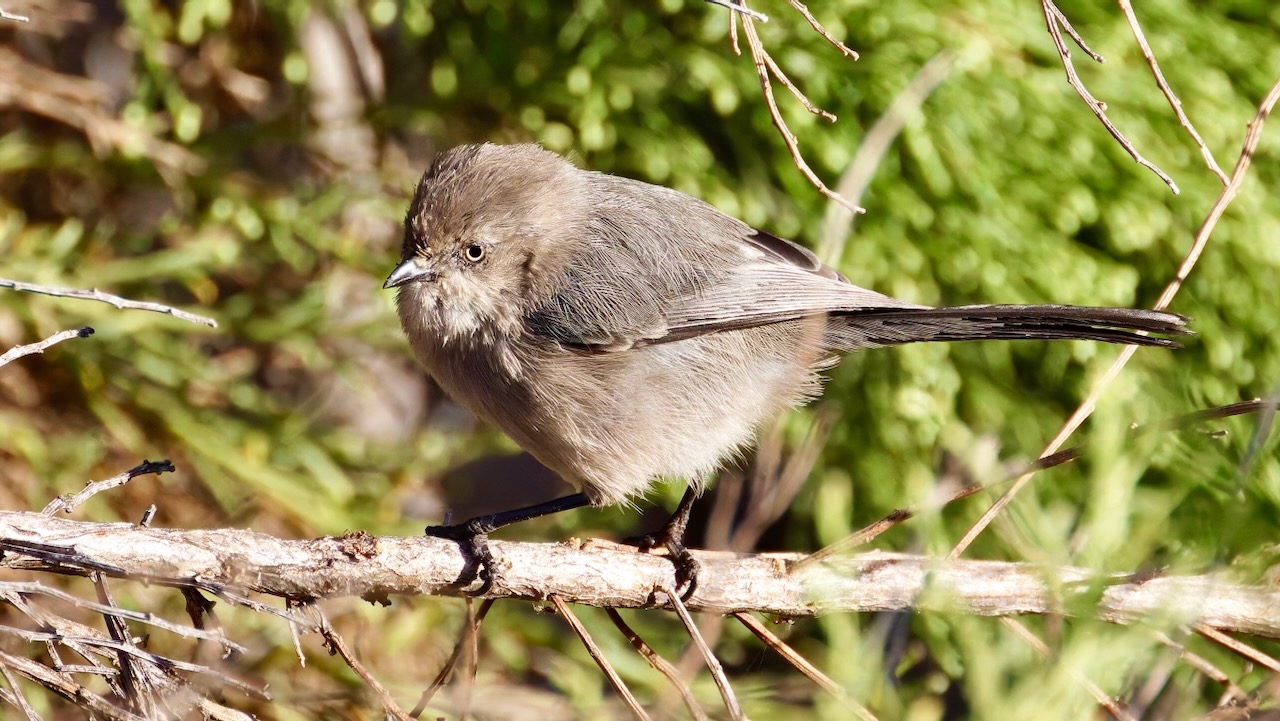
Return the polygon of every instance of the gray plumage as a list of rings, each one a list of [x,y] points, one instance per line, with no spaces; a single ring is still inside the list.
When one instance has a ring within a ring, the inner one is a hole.
[[[386,282],[398,288],[398,314],[417,357],[448,395],[492,423],[599,505],[618,503],[643,493],[659,478],[684,478],[696,484],[752,440],[759,428],[785,410],[820,394],[819,371],[834,365],[842,354],[865,348],[914,342],[990,339],[1082,339],[1174,347],[1173,340],[1134,333],[1185,334],[1185,318],[1156,311],[1047,305],[932,308],[907,303],[854,285],[802,247],[753,228],[682,192],[577,168],[557,155],[532,145],[467,145],[443,153],[422,178],[406,220],[401,264]]]

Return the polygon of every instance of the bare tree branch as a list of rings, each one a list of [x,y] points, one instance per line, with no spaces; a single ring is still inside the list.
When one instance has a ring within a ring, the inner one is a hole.
[[[703,656],[707,667],[715,683],[730,717],[734,721],[745,721],[746,717],[727,678],[721,664],[710,647],[702,636],[692,616],[678,593],[671,590],[677,586],[673,585],[660,589],[680,619],[689,634],[693,644]]]
[[[68,494],[60,496],[49,503],[40,513],[47,515],[53,515],[60,511],[68,513],[94,495],[123,485],[139,475],[154,474],[158,475],[164,472],[174,472],[174,467],[170,461],[166,460],[152,462],[145,459],[140,465],[110,478],[99,481],[92,481],[86,484],[85,488],[74,494]]]
[[[30,355],[43,353],[47,348],[69,339],[87,337],[94,333],[94,328],[86,327],[61,331],[43,340],[34,343],[16,346],[0,355],[0,368],[19,358]]]
[[[1214,574],[1136,579],[1065,566],[1050,572],[1036,565],[989,561],[950,561],[913,555],[869,552],[791,571],[798,554],[745,554],[693,551],[701,567],[698,587],[687,602],[690,611],[726,614],[747,610],[794,618],[839,611],[941,610],[987,616],[1057,613],[1105,585],[1095,606],[1084,612],[1113,623],[1129,623],[1156,614],[1227,631],[1280,638],[1280,590],[1237,584]],[[456,585],[468,562],[455,542],[427,537],[367,537],[356,551],[347,539],[330,537],[292,542],[243,530],[185,530],[146,528],[127,523],[88,523],[30,513],[0,511],[0,567],[83,575],[91,571],[163,585],[200,588],[234,602],[288,618],[292,615],[242,597],[249,592],[296,599],[339,597],[383,598],[394,595],[465,595],[468,589]],[[544,600],[553,593],[574,604],[619,608],[668,607],[662,590],[676,583],[670,560],[606,542],[558,544],[491,541],[494,552],[508,564],[486,597]],[[116,608],[115,612],[156,624],[150,615]],[[216,636],[196,629],[185,629],[189,635]]]
[[[551,594],[548,598],[554,605],[558,613],[565,619],[587,650],[592,659],[598,666],[635,718],[639,721],[649,721],[651,717],[641,706],[638,701],[614,669],[597,644],[566,602],[559,595]]]
[[[768,22],[769,18],[765,14],[749,8],[738,2],[732,2],[729,0],[706,0],[708,3],[728,9],[733,13],[739,13],[760,21],[761,22]]]
[[[107,303],[119,309],[130,310],[143,310],[166,314],[189,322],[214,328],[218,325],[214,319],[185,311],[159,303],[131,300],[95,289],[88,290],[40,285],[2,278],[0,278],[0,286],[19,291],[35,293],[52,296],[97,301]]]
[[[856,213],[866,212],[826,186],[804,159],[799,150],[798,139],[791,130],[782,116],[774,95],[771,78],[776,76],[810,111],[834,121],[834,116],[817,109],[783,74],[764,47],[755,28],[755,20],[748,14],[740,13],[731,18],[731,22],[741,20],[743,29],[762,90],[768,112],[775,127],[782,136],[796,166],[802,173],[823,195]],[[735,4],[745,8],[745,0],[733,0]]]
[[[1118,0],[1119,5],[1149,66],[1159,88],[1176,115],[1181,126],[1187,131],[1201,151],[1202,157],[1209,168],[1225,185],[1230,181],[1221,168],[1184,111],[1181,101],[1172,90],[1165,78],[1140,26],[1130,0]]]
[[[1103,58],[1089,49],[1052,0],[1041,0],[1042,9],[1047,28],[1059,55],[1070,86],[1072,87],[1113,137],[1130,155],[1136,162],[1154,172],[1176,195],[1181,191],[1171,177],[1139,153],[1133,145],[1108,118],[1105,104],[1095,98],[1079,78],[1071,58],[1071,53],[1062,36],[1064,29],[1080,47],[1096,61],[1103,62]]]
[[[399,721],[412,721],[411,717],[402,710],[394,700],[389,692],[359,661],[342,636],[335,630],[319,607],[313,603],[307,603],[300,606],[298,610],[324,638],[325,644],[331,652],[342,658],[347,664],[375,694],[379,699],[387,715]]]
[[[411,718],[418,719],[436,693],[451,677],[463,651],[473,644],[474,640],[477,636],[481,625],[494,603],[494,599],[485,599],[469,621],[448,659],[429,687],[423,691],[418,702],[409,714]]]
[[[877,721],[876,717],[866,708],[849,697],[842,687],[784,642],[763,623],[750,614],[736,612],[733,616],[768,646],[804,675],[825,691],[832,695],[863,721]]]
[[[678,669],[660,655],[641,638],[622,618],[616,609],[608,608],[606,612],[613,623],[629,642],[655,670],[659,671],[672,685],[677,691],[694,721],[708,721],[708,716],[698,703],[689,686],[681,677]]]

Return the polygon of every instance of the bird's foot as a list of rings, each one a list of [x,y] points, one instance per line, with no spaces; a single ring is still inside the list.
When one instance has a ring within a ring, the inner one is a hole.
[[[655,533],[648,534],[636,539],[636,544],[643,553],[658,548],[665,548],[675,568],[676,585],[674,590],[679,593],[682,600],[688,600],[697,589],[697,578],[700,565],[690,552],[684,542],[685,533],[688,520],[688,516],[677,513]]]
[[[469,595],[480,596],[491,590],[497,576],[497,563],[488,542],[488,532],[491,530],[481,517],[460,524],[426,527],[424,533],[428,536],[452,540],[458,543],[467,557],[467,565],[455,583],[460,587],[468,587],[473,581],[480,580],[480,585],[476,590],[467,592]]]

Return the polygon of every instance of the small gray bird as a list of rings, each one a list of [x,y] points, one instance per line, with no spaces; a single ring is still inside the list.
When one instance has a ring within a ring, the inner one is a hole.
[[[820,373],[854,350],[915,342],[997,339],[1082,339],[1176,348],[1174,340],[1152,336],[1185,334],[1185,317],[1157,311],[1049,305],[984,305],[936,308],[911,304],[852,284],[799,245],[753,228],[684,193],[629,179],[583,170],[537,145],[464,145],[441,154],[421,179],[406,218],[401,262],[383,285],[398,289],[398,315],[418,360],[451,397],[510,435],[518,444],[582,492],[547,503],[427,531],[466,543],[488,581],[492,564],[484,534],[508,523],[584,505],[602,506],[632,501],[661,479],[684,478],[691,485],[677,513],[658,538],[692,574],[680,537],[701,483],[727,458],[751,444],[758,430],[785,410],[817,397],[821,391]]]

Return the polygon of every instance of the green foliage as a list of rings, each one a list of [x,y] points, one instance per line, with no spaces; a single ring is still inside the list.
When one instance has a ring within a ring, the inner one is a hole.
[[[441,480],[467,462],[515,448],[492,430],[478,427],[417,379],[381,281],[396,259],[397,227],[417,177],[435,150],[471,140],[537,141],[590,167],[679,188],[775,233],[815,245],[828,202],[799,174],[767,115],[750,59],[732,54],[724,9],[689,0],[636,3],[467,0],[457,3],[191,2],[176,8],[132,0],[81,32],[24,38],[24,52],[65,69],[89,67],[87,37],[118,41],[125,79],[104,81],[120,102],[82,100],[98,123],[118,116],[128,137],[90,143],[70,119],[6,109],[0,145],[0,275],[175,304],[217,317],[217,331],[97,304],[0,292],[0,347],[87,323],[99,333],[0,369],[0,455],[6,508],[29,508],[149,457],[172,457],[179,473],[142,479],[83,508],[91,518],[132,521],[155,499],[162,526],[234,525],[298,537],[347,531],[412,534],[458,500],[440,499]],[[1158,91],[1122,16],[1109,4],[1063,7],[1106,65],[1073,54],[1082,78],[1138,149],[1180,183],[1178,197],[1127,157],[1068,86],[1035,3],[996,0],[952,5],[835,0],[812,7],[825,26],[863,56],[845,60],[784,4],[771,4],[761,36],[779,63],[815,103],[840,117],[829,126],[774,88],[807,160],[833,187],[868,132],[923,64],[943,50],[956,53],[955,68],[912,117],[879,166],[836,265],[855,282],[919,303],[1044,302],[1128,306],[1154,303],[1221,188]],[[1042,474],[968,553],[1122,572],[1154,567],[1195,574],[1225,567],[1245,583],[1266,578],[1280,503],[1280,467],[1272,441],[1253,448],[1254,418],[1215,423],[1225,438],[1186,432],[1130,436],[1127,426],[1275,392],[1280,382],[1280,259],[1276,128],[1268,128],[1244,186],[1172,309],[1193,316],[1198,334],[1180,353],[1140,350],[1074,441],[1089,443],[1084,461]],[[810,551],[905,505],[924,505],[954,487],[957,466],[975,482],[993,482],[1035,455],[1118,352],[1092,343],[926,345],[857,355],[835,371],[822,404],[840,413],[820,462],[771,542]],[[1046,663],[996,621],[930,613],[910,620],[847,615],[796,623],[789,641],[883,717],[1080,718],[1096,708],[1073,672],[1122,695],[1165,653],[1146,630],[1076,619],[1050,629],[1058,656]],[[1166,76],[1218,161],[1229,173],[1256,107],[1280,66],[1280,16],[1269,2],[1156,0],[1137,9]],[[481,682],[554,689],[590,719],[617,712],[598,673],[559,620],[504,603],[485,622]],[[392,610],[334,603],[335,623],[370,635],[365,662],[405,702],[429,681],[458,631],[456,602],[398,599]],[[325,151],[322,82],[348,70],[307,45],[324,17],[360,38],[366,24],[387,85],[342,122],[368,129]],[[240,612],[223,619],[267,634],[244,667],[283,688],[350,689],[352,698],[320,708],[301,698],[281,703],[282,713],[361,717],[358,681],[312,646],[304,680],[282,625]],[[794,701],[828,719],[848,716],[734,627],[718,645],[753,718],[783,718]],[[982,495],[919,518],[876,541],[880,547],[945,553],[988,504]],[[527,538],[643,531],[638,513],[585,511],[509,533]],[[595,614],[582,614],[626,679],[652,700],[666,688]],[[669,617],[635,613],[628,619],[668,657],[680,652],[681,633]],[[1179,666],[1174,717],[1204,709],[1219,693]],[[1237,658],[1198,646],[1249,691],[1263,681]],[[161,161],[156,141],[190,154],[194,167]],[[696,691],[713,708],[715,691],[703,678]],[[886,655],[886,636],[906,644],[900,656]]]

